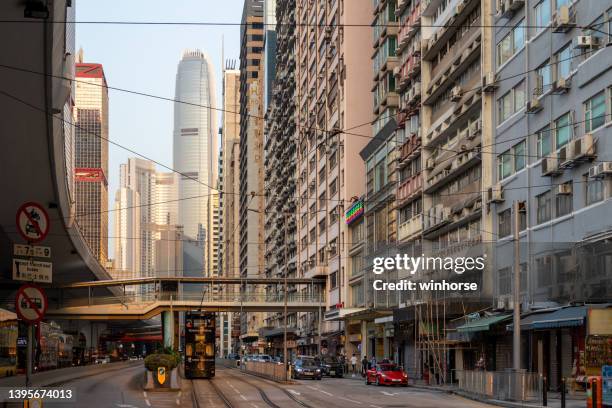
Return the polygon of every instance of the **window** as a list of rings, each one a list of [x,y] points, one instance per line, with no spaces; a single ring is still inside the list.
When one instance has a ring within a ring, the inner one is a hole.
[[[570,181],[568,182],[557,186],[556,201],[556,217],[560,217],[569,214],[573,211],[573,205],[572,182]]]
[[[500,181],[523,169],[526,164],[526,142],[524,139],[523,141],[504,152],[498,156],[498,177]]]
[[[501,123],[508,119],[511,115],[515,113],[524,107],[525,103],[525,84],[523,80],[517,85],[515,86],[498,100],[498,107],[499,123]]]
[[[362,255],[361,253],[357,255],[352,257],[351,258],[351,276],[356,276],[360,275],[363,271],[364,264]]]
[[[498,62],[498,66],[502,65],[512,57],[524,44],[525,39],[524,26],[524,19],[519,24],[512,29],[500,42],[497,46]]]
[[[567,144],[571,140],[572,136],[572,125],[570,116],[571,116],[569,112],[558,118],[555,122],[555,134],[556,150]]]
[[[527,226],[527,203],[524,201],[518,203],[519,211],[519,227],[520,231],[526,230]]]
[[[385,185],[387,180],[386,167],[386,148],[384,147],[378,151],[375,156],[374,173],[374,192],[378,191]]]
[[[334,272],[329,275],[330,280],[330,289],[335,289],[337,286],[337,272]]]
[[[534,16],[536,31],[540,30],[544,27],[548,25],[551,19],[551,9],[550,0],[541,0],[534,8]]]
[[[590,132],[604,125],[605,121],[606,110],[605,97],[605,91],[601,91],[601,92],[591,98],[584,103],[584,109],[585,115],[584,119],[585,123],[585,132]]]
[[[556,72],[556,79],[564,78],[568,78],[570,74],[571,70],[571,60],[572,58],[570,46],[569,44],[556,54],[557,69]]]
[[[525,167],[526,159],[526,141],[523,141],[518,144],[514,146],[513,151],[514,149],[514,171],[516,172],[523,169]]]
[[[498,236],[499,238],[508,236],[512,234],[512,210],[509,208],[499,213],[498,218]]]
[[[510,294],[512,285],[512,276],[510,267],[507,267],[499,269],[498,274],[498,294],[501,295]]]
[[[551,192],[550,190],[540,195],[536,196],[537,211],[536,216],[537,214],[537,222],[538,224],[551,220]]]
[[[604,185],[602,179],[596,179],[588,178],[588,175],[584,175],[587,180],[586,185],[586,205],[590,205],[598,202],[603,200],[604,190],[603,191]]]
[[[536,70],[536,76],[538,85],[534,90],[534,95],[541,95],[546,92],[551,88],[552,84],[552,73],[551,66],[548,60]]]
[[[546,127],[540,130],[537,134],[537,157],[540,158],[550,155],[551,149],[550,126],[547,125]]]

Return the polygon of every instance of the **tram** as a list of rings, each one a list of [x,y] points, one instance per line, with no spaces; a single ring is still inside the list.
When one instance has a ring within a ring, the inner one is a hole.
[[[198,312],[192,311],[185,314],[185,329],[184,370],[186,378],[212,378],[215,374],[215,347],[216,325],[216,317],[215,313],[207,312]]]

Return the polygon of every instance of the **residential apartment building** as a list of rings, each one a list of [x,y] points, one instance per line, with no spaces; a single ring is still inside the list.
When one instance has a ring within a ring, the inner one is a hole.
[[[612,8],[607,2],[572,2],[557,0],[490,2],[495,11],[495,24],[508,26],[494,30],[494,62],[490,73],[499,81],[491,92],[495,105],[491,115],[495,138],[487,153],[492,156],[493,165],[490,169],[495,186],[488,199],[496,239],[494,293],[497,307],[508,310],[513,307],[512,301],[514,212],[513,205],[518,202],[522,312],[527,313],[547,305],[565,305],[571,302],[593,303],[610,300],[609,258],[612,205],[612,145],[611,141],[612,75],[609,63],[612,53],[606,45],[610,43]],[[546,375],[555,390],[560,386],[562,377],[588,374],[590,358],[583,360],[578,356],[593,353],[599,342],[583,321],[577,325],[562,323],[544,331],[527,326],[523,333],[526,349],[521,363],[523,368]],[[497,339],[497,351],[509,347],[510,338],[502,337]],[[495,369],[505,369],[510,361],[496,361]],[[564,313],[583,314],[579,307],[570,308]],[[546,344],[558,345],[548,351]]]
[[[296,62],[294,53],[296,36],[295,17],[297,3],[293,0],[277,0],[275,17],[276,27],[275,36],[266,36],[266,49],[271,53],[274,47],[274,65],[266,64],[266,75],[274,74],[270,89],[266,115],[265,142],[265,171],[268,176],[265,183],[266,201],[265,244],[265,272],[267,277],[297,277],[296,225],[298,218],[297,210],[296,175],[297,158],[296,151]],[[284,331],[279,329],[285,325],[283,313],[272,312],[267,314],[265,324],[268,329],[261,334],[271,344],[268,352],[277,355],[282,354],[283,348]],[[288,348],[289,352],[295,352],[296,343],[297,313],[292,313],[287,315]],[[267,289],[269,296],[284,296],[284,285],[270,285]],[[291,284],[288,288],[288,294],[295,293],[300,289]]]
[[[342,341],[343,323],[340,315],[347,298],[346,271],[348,227],[341,219],[351,199],[362,195],[365,173],[358,154],[367,142],[366,138],[343,133],[342,129],[351,129],[353,133],[369,135],[371,126],[367,121],[372,112],[365,101],[370,100],[371,79],[370,56],[363,52],[363,45],[372,39],[368,26],[372,20],[372,2],[367,0],[343,1],[315,1],[297,0],[295,15],[296,23],[295,54],[296,78],[297,155],[296,184],[297,212],[300,218],[297,222],[297,259],[298,276],[327,279],[327,290],[324,295],[328,311],[324,323],[317,313],[301,314],[297,324],[300,333],[298,337],[299,351],[310,354],[326,351],[332,355],[345,349]]]
[[[239,189],[237,198],[239,202],[239,222],[240,242],[239,265],[240,275],[244,277],[264,276],[264,242],[265,202],[263,195],[264,185],[263,116],[265,112],[263,107],[264,87],[263,74],[264,0],[246,0],[244,3],[240,36],[241,41],[240,68],[240,120]],[[258,329],[263,326],[263,313],[245,313],[241,318],[241,334],[244,341],[252,344],[259,339]],[[264,288],[248,286],[244,289],[246,293],[263,293]]]
[[[140,277],[139,272],[141,268],[140,243],[141,220],[140,209],[141,210],[139,193],[126,187],[120,187],[117,191],[115,196],[114,211],[114,230],[113,234],[114,246],[114,255],[113,270],[108,271],[114,279],[118,279],[122,277],[129,278],[135,278]]]
[[[95,258],[104,266],[108,255],[108,183],[107,179],[108,169],[108,92],[103,68],[101,64],[83,62],[83,51],[80,50],[77,57],[76,70],[75,98],[72,121],[75,125],[74,142],[74,175],[76,211],[76,219],[80,229]]]

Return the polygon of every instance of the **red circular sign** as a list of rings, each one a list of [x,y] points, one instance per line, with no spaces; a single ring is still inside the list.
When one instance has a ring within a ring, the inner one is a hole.
[[[16,306],[16,311],[19,318],[30,323],[35,323],[40,321],[44,316],[48,307],[48,299],[43,289],[33,284],[24,284],[19,289],[15,298]]]
[[[27,241],[31,243],[36,243],[44,240],[48,233],[50,225],[48,213],[46,211],[40,204],[33,202],[27,202],[20,206],[17,212],[16,217],[17,230],[22,237]]]

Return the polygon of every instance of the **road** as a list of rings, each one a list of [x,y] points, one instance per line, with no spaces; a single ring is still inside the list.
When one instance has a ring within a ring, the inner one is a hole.
[[[214,380],[184,380],[182,392],[144,392],[142,388],[144,367],[141,363],[64,383],[63,387],[75,388],[77,400],[75,403],[64,403],[60,404],[46,403],[44,407],[156,408],[179,407],[210,408],[343,408],[351,407],[356,408],[444,407],[461,408],[490,406],[453,395],[414,388],[398,388],[367,386],[361,380],[324,378],[320,381],[309,380],[299,381],[291,385],[282,385],[266,380],[244,374],[237,370],[218,366]]]

